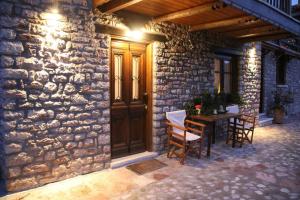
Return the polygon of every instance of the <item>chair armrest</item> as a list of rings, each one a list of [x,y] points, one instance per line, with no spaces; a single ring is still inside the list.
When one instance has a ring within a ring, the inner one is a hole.
[[[187,131],[188,130],[184,127],[176,125],[167,121],[168,122],[165,122],[167,125],[181,130],[183,131]]]
[[[206,125],[201,123],[189,120],[185,120],[185,124],[187,124],[186,128],[193,133],[196,133],[201,136],[204,132],[204,130],[206,126]],[[194,125],[196,127],[194,128],[189,126]],[[197,127],[200,129],[195,128]]]
[[[185,120],[186,123],[191,124],[204,128],[206,127],[206,125],[201,123],[189,120]]]

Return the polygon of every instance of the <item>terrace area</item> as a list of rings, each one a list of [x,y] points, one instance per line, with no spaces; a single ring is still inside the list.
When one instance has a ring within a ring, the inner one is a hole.
[[[258,199],[300,199],[300,193],[300,120],[299,116],[291,118],[286,124],[268,126],[255,129],[254,143],[251,145],[246,144],[241,148],[233,148],[229,145],[226,145],[223,139],[219,138],[213,147],[210,160],[204,156],[199,160],[189,156],[185,165],[180,165],[178,161],[174,159],[168,159],[165,154],[156,158],[168,165],[160,169],[144,175],[138,175],[126,168],[112,169],[80,176],[34,189],[9,195],[0,199],[11,200],[59,199],[64,200],[86,199],[90,200],[103,199]]]

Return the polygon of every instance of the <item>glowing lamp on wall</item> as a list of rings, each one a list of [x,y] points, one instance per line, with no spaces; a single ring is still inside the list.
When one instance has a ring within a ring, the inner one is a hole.
[[[142,40],[143,38],[143,32],[139,30],[127,30],[126,34],[126,38],[127,37],[133,40],[138,41]]]
[[[257,71],[256,60],[256,55],[257,57],[256,52],[257,54],[256,49],[254,45],[248,52],[249,59],[248,62],[248,66],[249,70],[253,73]]]
[[[45,13],[44,17],[46,21],[44,28],[45,36],[44,41],[42,47],[45,47],[53,49],[57,49],[58,44],[58,40],[55,37],[62,27],[62,23],[60,21],[62,17],[59,13],[58,9],[53,8],[50,12]]]

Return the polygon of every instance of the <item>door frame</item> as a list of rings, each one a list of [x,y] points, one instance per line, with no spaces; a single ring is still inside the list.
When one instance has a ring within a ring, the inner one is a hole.
[[[111,88],[111,73],[112,57],[111,53],[112,47],[112,41],[121,41],[133,43],[141,43],[146,45],[146,60],[145,58],[146,64],[146,91],[148,95],[147,109],[146,120],[146,124],[145,128],[146,134],[146,151],[152,152],[153,150],[153,108],[152,110],[153,102],[153,45],[154,44],[149,41],[134,41],[129,39],[125,37],[123,37],[111,35],[109,49],[109,83]],[[110,113],[110,125],[111,127],[111,111]],[[110,127],[110,136],[112,134],[111,129]],[[112,141],[110,141],[110,145],[112,145]],[[110,94],[110,99],[111,97],[111,92]],[[110,101],[111,103],[111,98]]]

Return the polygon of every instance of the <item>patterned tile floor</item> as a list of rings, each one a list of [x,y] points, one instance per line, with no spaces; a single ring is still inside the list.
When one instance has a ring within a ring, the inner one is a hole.
[[[11,200],[24,199],[22,200],[49,199],[57,199],[61,200],[70,199],[74,200],[77,199],[99,200],[108,199],[167,199],[210,199],[220,200],[243,199],[264,199],[269,200],[300,199],[300,117],[296,118],[282,125],[274,125],[255,129],[254,144],[247,144],[240,148],[233,148],[229,145],[223,144],[226,142],[220,140],[213,146],[211,159],[203,158],[199,160],[192,157],[188,157],[187,162],[184,166],[180,165],[175,159],[168,159],[164,154],[157,158],[167,164],[168,166],[147,174],[140,176],[124,168],[114,170],[110,170],[94,173],[55,183],[31,190],[23,192],[5,196],[0,199]]]

